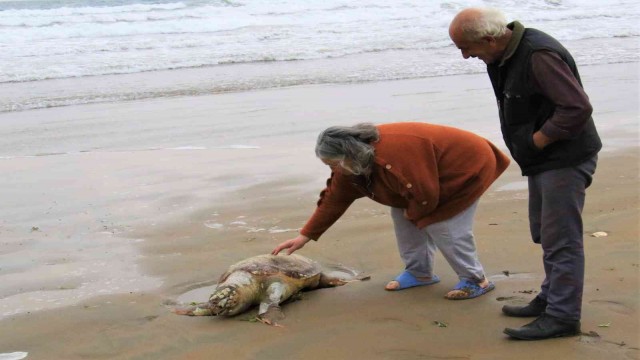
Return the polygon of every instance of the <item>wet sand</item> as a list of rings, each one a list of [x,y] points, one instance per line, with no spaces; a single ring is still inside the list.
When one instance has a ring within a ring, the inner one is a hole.
[[[249,321],[255,312],[232,318],[184,317],[171,314],[171,303],[187,291],[211,285],[232,262],[271,250],[277,243],[294,236],[311,212],[328,172],[313,156],[312,145],[318,130],[333,124],[413,120],[446,123],[476,131],[502,147],[494,106],[486,74],[355,85],[303,87],[212,96],[40,110],[0,116],[0,131],[22,147],[16,154],[4,148],[0,158],[2,210],[0,216],[0,354],[23,351],[32,359],[508,359],[640,359],[639,229],[638,64],[581,68],[584,82],[596,110],[594,117],[605,144],[593,185],[588,190],[584,217],[586,268],[582,331],[594,335],[537,342],[509,341],[501,330],[527,322],[500,315],[501,305],[528,301],[537,293],[543,274],[540,249],[528,237],[526,187],[514,163],[480,201],[475,228],[480,258],[497,290],[469,301],[448,301],[443,298],[457,278],[439,254],[435,270],[443,281],[436,285],[397,292],[384,292],[383,285],[402,270],[387,208],[366,200],[360,200],[317,243],[310,243],[298,253],[328,264],[341,263],[371,274],[371,280],[305,293],[302,300],[284,305],[284,327],[276,328]],[[31,143],[22,130],[46,127],[60,135],[62,145]],[[216,117],[223,116],[230,130],[220,136],[230,141],[207,143],[207,131],[214,135]],[[118,120],[104,139],[101,130],[88,130],[85,137],[76,125],[88,119],[101,126]],[[187,119],[174,127],[180,141],[168,139],[170,119]],[[246,125],[236,134],[231,125],[236,119]],[[142,117],[144,130],[136,134],[134,124]],[[607,231],[608,237],[590,237],[595,231]]]

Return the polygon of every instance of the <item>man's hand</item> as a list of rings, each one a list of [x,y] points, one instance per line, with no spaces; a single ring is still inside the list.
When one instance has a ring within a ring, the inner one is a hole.
[[[287,255],[290,255],[297,250],[303,247],[307,242],[311,240],[311,239],[303,235],[298,235],[297,237],[283,242],[274,249],[271,254],[276,255],[281,251],[285,249],[290,249],[287,251]]]
[[[533,134],[533,142],[535,147],[541,150],[545,147],[553,142],[553,140],[545,135],[540,131],[538,131]]]

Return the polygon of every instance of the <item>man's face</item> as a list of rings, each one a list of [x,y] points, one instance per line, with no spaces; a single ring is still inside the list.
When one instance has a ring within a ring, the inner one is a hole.
[[[492,37],[487,36],[478,40],[472,41],[467,40],[463,35],[454,32],[449,34],[457,48],[461,51],[462,55],[465,59],[472,58],[477,58],[488,64],[490,64],[498,60],[499,53],[495,39]]]

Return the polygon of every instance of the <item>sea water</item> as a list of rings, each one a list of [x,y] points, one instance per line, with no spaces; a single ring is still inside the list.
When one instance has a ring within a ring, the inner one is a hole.
[[[480,61],[461,61],[460,54],[448,37],[448,25],[457,12],[468,6],[491,6],[501,9],[510,20],[518,19],[527,26],[539,28],[555,37],[568,47],[580,65],[639,61],[640,6],[637,0],[533,0],[528,1],[498,0],[488,1],[408,0],[400,2],[377,0],[173,0],[26,0],[12,1],[0,0],[0,112],[7,112],[78,104],[218,93],[308,84],[358,82],[416,78],[482,72],[485,66]]]

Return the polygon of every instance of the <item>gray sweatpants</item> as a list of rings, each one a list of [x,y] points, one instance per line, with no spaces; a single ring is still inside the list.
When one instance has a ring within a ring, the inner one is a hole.
[[[569,320],[580,320],[584,279],[584,260],[582,212],[585,200],[585,189],[591,184],[597,161],[597,155],[593,158],[577,166],[548,171],[528,177],[529,191],[529,216],[531,236],[534,242],[541,244],[543,251],[543,263],[546,276],[541,286],[540,298],[547,300],[546,314]]]
[[[391,212],[399,251],[405,266],[405,270],[417,277],[429,277],[433,276],[435,250],[438,249],[461,280],[466,279],[477,283],[484,279],[484,270],[478,259],[472,230],[475,211],[478,201],[452,218],[444,221],[432,224],[421,230],[404,217],[404,209],[391,208]]]

